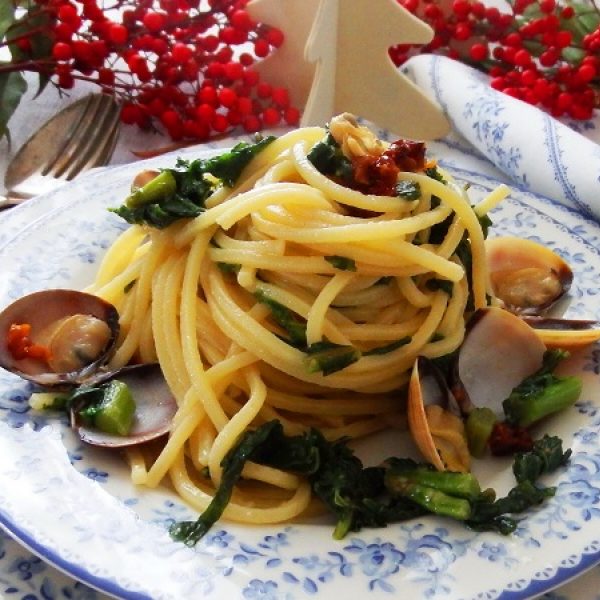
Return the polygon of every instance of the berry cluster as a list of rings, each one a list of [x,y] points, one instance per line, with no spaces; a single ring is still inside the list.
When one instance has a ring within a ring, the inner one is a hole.
[[[502,12],[477,0],[454,0],[445,4],[428,0],[397,0],[400,4],[430,25],[435,32],[431,43],[423,47],[400,45],[390,49],[392,60],[399,66],[415,53],[432,52],[445,55],[469,64],[489,74],[492,87],[514,97],[543,108],[556,117],[565,116],[581,120],[589,119],[600,104],[598,89],[600,82],[600,11],[593,1],[560,3],[555,0],[509,0],[510,12]]]
[[[91,81],[120,100],[122,107],[121,118],[124,123],[165,130],[174,140],[205,140],[213,135],[227,132],[238,126],[249,132],[285,123],[293,125],[299,121],[299,111],[291,105],[287,90],[262,81],[253,66],[256,60],[267,56],[283,43],[283,33],[276,28],[254,22],[245,9],[247,0],[36,0],[4,43],[13,51],[12,71],[37,71],[61,90],[71,89],[77,80]],[[41,39],[47,49],[45,56],[38,53]]]

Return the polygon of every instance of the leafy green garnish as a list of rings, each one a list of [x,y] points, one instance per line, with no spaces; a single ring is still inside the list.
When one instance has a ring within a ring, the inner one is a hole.
[[[345,184],[349,184],[353,182],[354,177],[352,163],[343,153],[341,148],[332,135],[329,132],[324,139],[313,146],[307,156],[308,159],[318,171],[324,175],[333,177]]]
[[[533,451],[517,458],[515,465],[518,483],[504,498],[496,499],[494,490],[482,490],[477,479],[469,473],[438,472],[433,467],[409,459],[390,458],[380,467],[365,467],[344,439],[329,441],[315,428],[300,435],[286,436],[280,421],[266,422],[254,431],[247,431],[222,462],[223,472],[220,486],[209,506],[196,522],[184,522],[173,525],[170,530],[173,537],[189,545],[195,544],[222,514],[247,460],[306,476],[313,492],[325,505],[335,518],[334,538],[341,539],[350,531],[357,531],[364,527],[383,527],[389,523],[402,521],[427,514],[435,514],[459,520],[472,529],[510,534],[517,526],[514,515],[540,503],[554,494],[554,488],[541,488],[534,485],[539,476],[566,464],[571,451],[563,452],[560,439],[547,436],[535,444]]]
[[[426,285],[429,290],[434,291],[441,290],[445,292],[448,296],[452,297],[454,288],[454,283],[449,280],[437,278],[432,278],[427,281]]]
[[[542,367],[516,387],[503,403],[503,407],[506,419],[510,424],[527,427],[547,416],[574,404],[581,392],[582,386],[581,379],[574,376],[562,377],[556,376],[553,372],[559,362],[568,356],[567,352],[560,350],[549,350],[544,355]]]
[[[310,345],[306,350],[306,365],[309,373],[321,372],[326,376],[347,367],[360,359],[361,355],[360,351],[352,346],[342,345],[335,344],[327,341],[323,341]]]
[[[426,168],[424,172],[429,177],[444,184],[448,183],[447,182],[443,176],[437,168],[438,167],[429,167],[431,168]]]
[[[132,192],[123,205],[117,208],[109,209],[130,223],[143,224],[158,228],[164,228],[181,219],[195,217],[205,210],[205,202],[218,185],[233,186],[244,168],[256,155],[276,138],[269,136],[253,144],[241,142],[230,151],[216,157],[191,161],[178,159],[175,168],[163,170],[156,178],[141,188]]]
[[[384,355],[389,353],[397,349],[410,343],[412,339],[410,336],[406,336],[388,344],[370,349],[370,350],[363,352],[363,356]]]
[[[407,180],[403,180],[398,182],[395,186],[395,195],[401,198],[408,200],[418,200],[421,196],[421,190],[419,182],[414,182]]]
[[[515,456],[513,467],[513,472],[518,483],[528,480],[535,481],[542,475],[553,471],[562,466],[566,465],[571,455],[571,449],[563,452],[562,445],[562,441],[556,436],[545,435],[542,439],[535,441],[531,451],[519,453]]]
[[[226,455],[221,464],[223,468],[221,483],[209,505],[196,521],[188,521],[176,523],[171,526],[169,532],[175,540],[184,542],[187,546],[194,546],[208,531],[211,527],[221,516],[230,500],[233,489],[240,477],[244,466],[248,460],[252,460],[253,455],[268,439],[274,429],[282,426],[276,421],[272,421],[255,430],[246,432],[242,437],[235,448]]]
[[[233,187],[244,169],[254,157],[275,140],[275,136],[269,136],[261,139],[253,144],[242,142],[233,147],[231,151],[209,159],[204,162],[204,170],[223,182],[223,184],[229,187]]]
[[[350,271],[356,271],[356,264],[354,260],[350,258],[342,256],[334,255],[329,256],[324,256],[324,259],[337,269],[341,270]]]
[[[80,405],[84,407],[78,410],[78,415],[86,425],[111,434],[123,436],[128,435],[132,427],[136,405],[127,384],[116,379],[114,379],[106,383],[95,386],[82,386],[76,389],[65,402],[65,408],[75,407]]]
[[[286,331],[293,346],[301,348],[306,346],[306,323],[298,318],[295,313],[280,303],[271,298],[265,290],[259,288],[255,291],[254,295],[258,301],[268,306],[271,311],[272,316],[276,323]]]

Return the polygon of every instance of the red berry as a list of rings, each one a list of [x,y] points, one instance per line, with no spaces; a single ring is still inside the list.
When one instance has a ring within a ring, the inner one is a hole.
[[[108,68],[101,68],[98,72],[98,79],[99,83],[105,86],[112,86],[115,81],[115,72]]]
[[[71,59],[73,55],[72,50],[70,44],[63,42],[58,42],[53,45],[52,51],[52,56],[57,60],[63,61],[67,61]]]
[[[240,63],[232,62],[228,62],[224,67],[224,76],[233,81],[233,80],[237,80],[242,78],[244,71],[243,67]]]
[[[532,60],[531,56],[528,51],[524,49],[519,49],[515,54],[514,59],[515,65],[522,67],[526,67],[532,64]]]
[[[253,108],[253,104],[251,99],[247,97],[238,97],[237,108],[238,112],[243,115],[247,115],[251,113]]]
[[[76,7],[68,3],[64,3],[59,9],[57,15],[59,20],[63,22],[68,24],[75,25],[78,27],[81,21],[77,11]]]
[[[291,107],[287,107],[284,112],[284,119],[287,124],[291,126],[295,126],[298,125],[300,118],[300,112],[297,108]]]
[[[242,9],[238,9],[233,12],[230,17],[230,22],[234,28],[244,30],[249,30],[252,26],[252,21],[248,12]]]
[[[271,96],[272,92],[272,86],[269,84],[265,82],[261,82],[257,84],[257,95],[261,98],[268,98]]]
[[[58,81],[58,87],[65,89],[69,89],[73,88],[74,84],[74,79],[71,73],[65,72],[59,74]]]
[[[164,14],[152,11],[148,11],[144,16],[142,20],[143,25],[151,32],[156,33],[162,30],[166,23],[166,18]]]
[[[212,120],[216,112],[214,106],[204,103],[197,106],[196,111],[196,115],[199,120],[209,122]]]
[[[263,111],[262,116],[263,121],[266,126],[271,127],[276,126],[280,121],[281,117],[280,113],[276,109],[272,107],[268,107]]]
[[[262,58],[268,56],[270,50],[269,45],[267,41],[263,39],[258,39],[254,44],[254,51],[256,56]]]
[[[197,42],[205,51],[210,52],[214,52],[218,47],[220,42],[218,38],[214,35],[206,35],[205,37],[201,37]]]
[[[244,129],[249,133],[253,133],[259,131],[261,128],[261,123],[258,117],[254,115],[250,115],[244,119],[243,124]]]
[[[200,89],[197,94],[197,97],[200,102],[215,106],[218,104],[218,97],[217,92],[215,88],[211,86],[205,86]]]
[[[193,52],[191,48],[183,43],[179,42],[173,45],[172,52],[172,57],[174,62],[178,64],[182,64],[189,60],[193,56]]]
[[[224,115],[220,114],[216,114],[210,123],[212,127],[216,132],[221,133],[226,132],[229,127],[229,123],[227,119]]]
[[[477,62],[485,60],[488,56],[488,50],[487,45],[480,43],[472,45],[469,51],[469,54],[472,60]]]
[[[129,33],[126,27],[122,25],[118,24],[113,24],[108,31],[109,42],[110,41],[116,45],[124,45],[127,41]]]
[[[577,70],[577,74],[579,79],[583,82],[588,83],[594,79],[597,73],[596,69],[593,65],[589,64],[582,64]]]
[[[284,40],[284,36],[282,31],[276,28],[272,28],[267,32],[266,37],[267,42],[272,46],[277,48],[281,46]]]
[[[218,93],[218,98],[221,105],[228,108],[234,106],[237,100],[237,95],[233,89],[225,87],[221,89]]]
[[[171,109],[167,109],[160,115],[160,119],[164,126],[168,128],[176,127],[180,122],[180,118],[176,111]]]

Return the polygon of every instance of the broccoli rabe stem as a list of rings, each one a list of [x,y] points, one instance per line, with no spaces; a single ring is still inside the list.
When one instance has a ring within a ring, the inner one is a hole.
[[[170,196],[176,192],[176,180],[173,174],[170,170],[165,170],[158,175],[142,187],[135,190],[126,198],[125,203],[130,208],[134,208],[158,202]]]
[[[450,495],[444,492],[429,486],[414,482],[402,477],[392,477],[385,481],[390,483],[387,486],[391,493],[411,500],[424,508],[431,513],[463,521],[469,519],[471,512],[471,505],[469,500]]]
[[[392,493],[400,492],[408,484],[418,484],[423,486],[432,488],[459,498],[473,499],[479,496],[481,489],[478,481],[472,474],[444,471],[435,471],[425,468],[419,468],[407,470],[399,470],[392,467],[386,472],[385,485]]]
[[[509,406],[510,421],[522,427],[528,427],[545,417],[567,408],[576,402],[582,392],[582,380],[577,377],[571,376],[562,378],[557,378],[543,390],[538,393],[520,398],[511,397],[506,401]]]

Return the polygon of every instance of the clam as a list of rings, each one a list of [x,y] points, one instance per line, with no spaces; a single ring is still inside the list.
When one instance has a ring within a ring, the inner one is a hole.
[[[557,254],[550,249],[532,240],[506,236],[486,239],[486,254],[493,292],[503,303],[506,309],[517,314],[539,315],[546,311],[569,290],[574,275],[568,264]]]
[[[84,381],[109,359],[115,349],[119,330],[119,316],[115,307],[96,296],[72,290],[55,289],[33,293],[23,297],[11,304],[0,313],[0,367],[45,387],[64,388],[72,387]]]
[[[535,332],[547,348],[558,348],[566,350],[575,350],[586,346],[600,340],[600,331],[599,322],[592,320],[560,318],[533,316],[524,316],[523,319]]]
[[[96,378],[96,383],[104,383],[116,379],[126,384],[135,402],[135,408],[132,427],[128,434],[123,436],[106,433],[100,430],[84,425],[79,417],[78,413],[83,407],[80,403],[75,403],[71,410],[71,422],[82,441],[92,445],[113,448],[125,447],[140,444],[161,437],[169,432],[177,407],[176,401],[169,388],[158,364],[153,363],[125,367],[119,371]]]
[[[499,414],[502,407],[502,402],[518,384],[538,370],[542,365],[546,347],[534,330],[522,319],[503,309],[496,307],[489,307],[476,311],[469,322],[465,338],[460,348],[454,365],[450,387],[463,413],[468,414],[473,407],[487,407]]]
[[[436,469],[467,472],[470,467],[470,458],[463,421],[459,415],[451,393],[441,374],[432,362],[424,357],[419,357],[415,362],[409,384],[407,411],[409,429],[415,443],[423,455]]]

